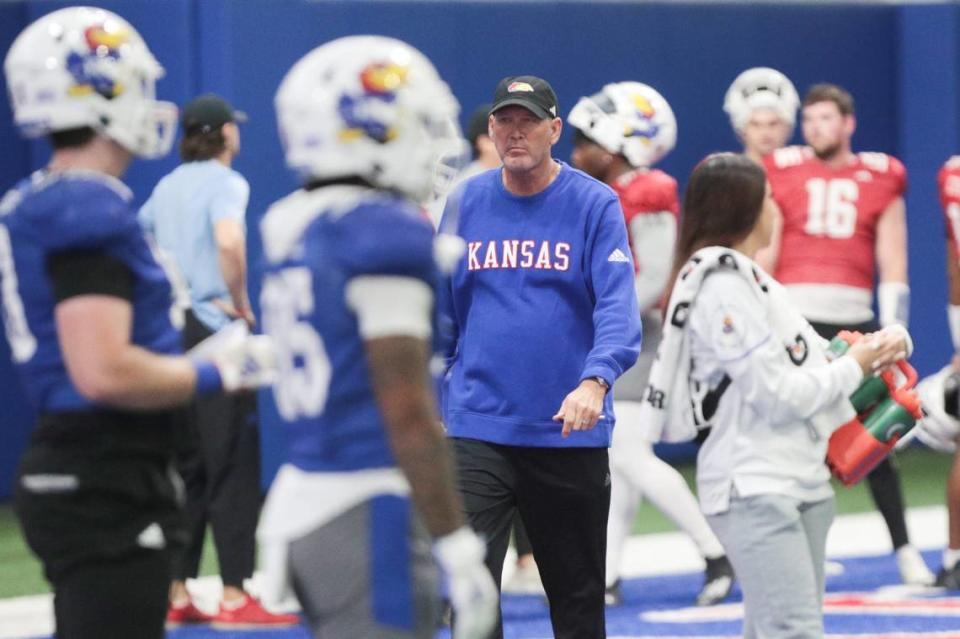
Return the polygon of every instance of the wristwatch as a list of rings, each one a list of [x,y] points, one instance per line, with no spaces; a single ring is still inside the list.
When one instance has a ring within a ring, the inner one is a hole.
[[[595,376],[587,379],[594,381],[600,385],[605,391],[608,391],[610,387],[606,380],[599,376]]]

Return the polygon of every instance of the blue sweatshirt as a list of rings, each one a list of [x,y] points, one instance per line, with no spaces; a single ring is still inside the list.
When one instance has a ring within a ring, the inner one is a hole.
[[[552,419],[566,397],[583,379],[600,376],[610,385],[638,358],[641,341],[640,317],[634,290],[634,269],[619,198],[608,186],[562,163],[559,175],[544,191],[532,196],[514,196],[503,187],[499,168],[467,180],[448,200],[441,229],[455,227],[468,246],[466,255],[451,278],[449,294],[442,302],[452,336],[443,401],[444,419],[449,435],[511,445],[546,447],[609,447],[614,423],[612,392],[606,395],[602,419],[592,431],[574,431],[566,440],[561,437],[562,423]]]

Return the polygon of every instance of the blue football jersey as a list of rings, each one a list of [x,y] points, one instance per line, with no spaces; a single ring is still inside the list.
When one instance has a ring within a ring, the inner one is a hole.
[[[264,331],[277,341],[280,374],[273,390],[277,408],[286,431],[287,461],[305,471],[334,472],[395,466],[382,417],[373,395],[364,347],[357,316],[346,300],[346,287],[357,276],[388,275],[416,278],[436,290],[437,273],[433,255],[433,227],[418,209],[400,198],[366,188],[342,185],[296,192],[271,206],[261,226],[267,264],[261,295]]]
[[[117,179],[93,172],[56,172],[38,171],[8,192],[0,203],[0,289],[2,296],[4,324],[13,359],[24,389],[33,405],[40,411],[91,410],[98,407],[80,395],[68,376],[57,336],[54,311],[57,302],[47,271],[48,257],[66,251],[100,251],[124,264],[132,275],[133,310],[132,343],[157,353],[179,353],[182,349],[180,334],[173,324],[171,313],[172,291],[166,273],[158,263],[139,226],[129,189]]]

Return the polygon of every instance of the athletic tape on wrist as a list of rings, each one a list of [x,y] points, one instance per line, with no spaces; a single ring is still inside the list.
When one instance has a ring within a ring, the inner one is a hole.
[[[881,282],[877,289],[880,326],[888,326],[894,324],[901,324],[908,327],[909,314],[910,289],[908,284],[901,282]]]

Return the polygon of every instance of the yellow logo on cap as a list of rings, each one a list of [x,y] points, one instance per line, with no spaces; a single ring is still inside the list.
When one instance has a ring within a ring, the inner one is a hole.
[[[534,89],[529,83],[520,81],[515,81],[510,84],[506,90],[510,93],[519,91],[528,92],[534,92]]]

